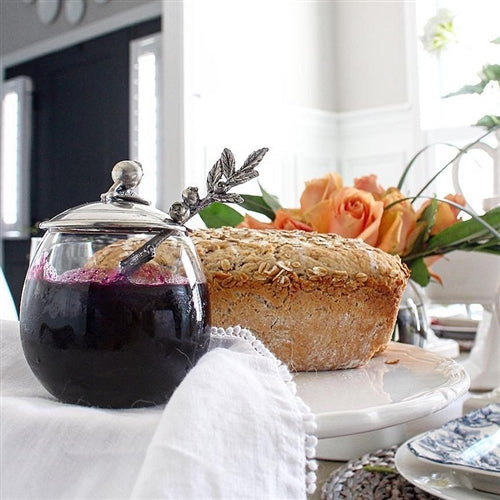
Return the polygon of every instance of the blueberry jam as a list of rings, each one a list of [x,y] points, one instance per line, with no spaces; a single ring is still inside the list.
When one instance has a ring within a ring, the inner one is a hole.
[[[207,327],[210,315],[206,283],[189,284],[186,278],[175,276],[151,283],[133,282],[117,274],[76,272],[56,277],[42,273],[29,275],[25,283],[22,308],[25,313],[21,319],[21,339],[24,352],[31,369],[45,388],[62,402],[109,408],[131,408],[165,403],[190,369],[207,350],[209,337]]]

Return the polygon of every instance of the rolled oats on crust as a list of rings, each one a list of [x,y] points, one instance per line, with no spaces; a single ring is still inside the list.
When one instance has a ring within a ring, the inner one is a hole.
[[[401,297],[409,277],[409,272],[398,256],[392,256],[359,240],[348,239],[332,234],[309,233],[301,231],[239,229],[225,228],[195,230],[191,234],[207,278],[212,306],[213,325],[227,327],[239,324],[249,328],[284,362],[297,371],[351,368],[364,364],[376,354],[386,348],[391,337]]]

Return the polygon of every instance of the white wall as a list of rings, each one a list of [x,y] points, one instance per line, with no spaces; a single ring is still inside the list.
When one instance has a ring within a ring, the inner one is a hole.
[[[336,0],[335,5],[335,26],[337,86],[336,101],[336,111],[343,112],[406,104],[410,99],[407,83],[407,64],[413,62],[406,59],[407,42],[405,34],[405,11],[408,2],[371,0],[365,1],[348,1]]]
[[[326,168],[334,169],[336,152],[334,103],[335,99],[334,2],[299,2],[284,0],[235,1],[231,0],[185,1],[184,22],[184,62],[186,170],[185,184],[204,185],[207,171],[218,158],[224,146],[232,149],[239,163],[252,151],[265,145],[271,149],[260,170],[262,184],[279,195],[283,203],[295,203],[297,191],[302,185],[299,164],[311,175]],[[252,186],[245,186],[243,192],[259,192],[255,181]]]
[[[252,150],[266,145],[271,149],[261,168],[260,180],[264,187],[278,195],[284,206],[296,205],[305,180],[333,170],[341,171],[348,183],[356,176],[378,172],[387,185],[396,183],[406,162],[415,150],[415,109],[408,80],[406,26],[411,21],[406,2],[354,1],[308,1],[271,0],[267,1],[192,0],[185,3],[184,22],[185,160],[186,168],[184,180],[178,183],[203,185],[207,172],[224,147],[231,147],[240,162]],[[242,192],[253,191],[247,185]],[[253,192],[259,191],[254,182]]]
[[[396,185],[405,166],[410,159],[423,145],[419,112],[417,55],[418,38],[416,20],[415,3],[402,1],[340,1],[336,2],[337,11],[336,24],[337,56],[337,106],[339,153],[337,166],[347,183],[351,183],[353,178],[372,173],[377,174],[383,186]],[[413,168],[408,176],[404,188],[407,193],[419,188],[428,173],[421,168]]]

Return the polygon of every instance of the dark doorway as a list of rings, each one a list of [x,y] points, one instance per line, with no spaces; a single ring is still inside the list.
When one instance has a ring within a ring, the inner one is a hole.
[[[111,33],[45,56],[6,69],[4,79],[25,75],[32,79],[34,88],[33,103],[33,133],[31,160],[31,224],[34,229],[40,221],[45,220],[68,208],[90,201],[97,201],[101,193],[105,192],[111,184],[110,169],[118,161],[129,157],[129,41],[161,31],[161,19],[158,18]],[[18,308],[24,278],[28,265],[30,240],[3,240],[4,272]]]

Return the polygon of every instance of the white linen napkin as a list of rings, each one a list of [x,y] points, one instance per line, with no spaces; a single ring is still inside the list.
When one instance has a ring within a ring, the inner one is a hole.
[[[237,499],[304,499],[315,487],[315,424],[314,417],[295,393],[295,387],[289,372],[249,331],[238,327],[226,330],[212,329],[212,348],[189,373],[165,407],[125,410],[106,410],[59,403],[46,392],[31,373],[22,353],[17,322],[1,321],[1,492],[2,500],[27,499]]]

